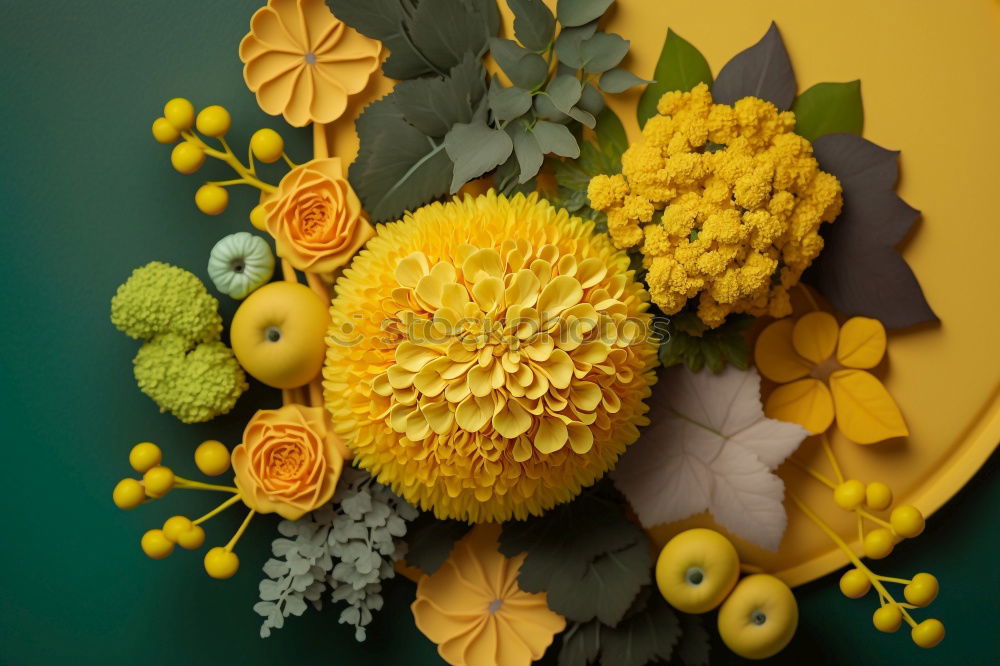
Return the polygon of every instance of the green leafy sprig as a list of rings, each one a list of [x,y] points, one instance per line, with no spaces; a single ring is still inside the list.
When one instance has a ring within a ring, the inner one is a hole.
[[[630,46],[621,36],[598,30],[598,22],[614,0],[559,0],[555,16],[541,0],[507,0],[514,17],[514,40],[498,37],[499,15],[495,0],[377,0],[360,4],[351,0],[330,0],[334,14],[363,34],[382,41],[393,52],[383,65],[385,75],[402,80],[390,94],[368,106],[358,120],[359,154],[349,173],[350,180],[374,222],[392,220],[409,210],[458,190],[469,181],[494,172],[494,184],[503,194],[534,188],[533,180],[548,157],[575,159],[581,155],[580,127],[594,128],[605,105],[603,93],[618,93],[644,81],[619,66]],[[489,53],[511,85],[495,76],[487,83],[482,57]]]

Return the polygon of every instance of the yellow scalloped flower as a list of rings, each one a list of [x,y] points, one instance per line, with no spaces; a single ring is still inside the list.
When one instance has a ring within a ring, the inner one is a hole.
[[[245,36],[239,45],[239,56],[244,65],[244,79],[250,90],[255,93],[261,109],[272,115],[283,115],[289,124],[300,127],[311,123],[331,123],[346,111],[348,97],[363,90],[380,63],[381,43],[360,34],[335,17],[322,0],[269,0],[268,4],[253,14],[250,33]]]
[[[493,193],[429,205],[394,223],[382,225],[336,285],[324,378],[326,400],[341,436],[356,453],[357,462],[410,501],[443,517],[479,522],[523,518],[569,500],[608,471],[646,423],[644,402],[655,379],[656,343],[650,334],[648,295],[629,268],[629,259],[587,223],[533,196],[508,199]]]
[[[821,222],[833,222],[842,207],[841,186],[835,177],[819,170],[810,142],[794,133],[794,113],[779,113],[771,103],[749,96],[731,106],[715,104],[705,83],[688,92],[668,92],[659,101],[658,114],[647,121],[640,140],[629,147],[622,156],[622,174],[596,176],[587,187],[592,208],[607,213],[609,231],[619,248],[640,248],[652,300],[668,315],[679,311],[698,295],[698,317],[711,328],[720,325],[731,312],[782,317],[791,313],[788,291],[824,246],[818,232]]]
[[[525,666],[541,658],[557,633],[565,628],[566,620],[549,609],[545,593],[530,594],[518,588],[517,575],[525,554],[509,559],[498,552],[499,526],[481,524],[456,543],[449,557],[433,575],[424,577],[418,582],[416,598],[411,607],[417,628],[437,645],[440,656],[452,666]]]
[[[812,312],[796,320],[784,319],[774,322],[762,331],[755,344],[755,362],[762,375],[780,384],[769,395],[765,404],[765,414],[770,418],[797,423],[814,434],[827,431],[836,416],[838,429],[850,440],[860,444],[869,444],[909,434],[899,408],[881,382],[866,370],[880,364],[886,350],[886,334],[883,325],[876,319],[857,317],[849,319],[839,328],[833,315],[825,312]]]

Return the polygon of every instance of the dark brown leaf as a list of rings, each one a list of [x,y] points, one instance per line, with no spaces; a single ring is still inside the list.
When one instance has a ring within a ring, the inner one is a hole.
[[[790,109],[795,99],[797,88],[796,80],[788,54],[776,25],[773,21],[768,31],[759,42],[734,56],[721,70],[712,87],[713,101],[722,104],[732,104],[745,97],[752,96],[769,101],[782,111]]]
[[[911,207],[896,194],[894,189],[898,178],[898,151],[887,150],[863,138],[850,134],[830,134],[817,139],[812,146],[820,167],[839,178],[844,191],[844,209],[833,224],[823,225],[824,249],[802,280],[816,287],[839,311],[849,316],[865,316],[879,319],[888,329],[898,329],[938,319],[927,302],[914,274],[896,248],[919,216],[919,211]]]

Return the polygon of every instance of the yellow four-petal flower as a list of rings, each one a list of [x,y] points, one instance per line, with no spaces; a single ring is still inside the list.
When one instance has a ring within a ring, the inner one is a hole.
[[[755,346],[755,362],[762,375],[780,384],[771,392],[764,406],[768,417],[798,423],[814,434],[826,431],[836,417],[839,430],[850,440],[860,444],[870,444],[909,433],[898,407],[881,382],[867,371],[879,364],[886,351],[886,335],[884,327],[878,320],[856,316],[839,327],[833,315],[825,312],[812,312],[796,320],[784,319],[775,322],[762,331]]]

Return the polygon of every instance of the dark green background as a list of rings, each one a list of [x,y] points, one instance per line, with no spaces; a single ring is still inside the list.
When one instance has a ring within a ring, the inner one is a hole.
[[[169,149],[153,142],[148,128],[168,98],[182,94],[200,106],[219,102],[234,113],[233,146],[245,147],[248,135],[262,125],[281,130],[296,161],[309,158],[309,136],[261,113],[243,83],[236,48],[257,2],[178,0],[172,2],[4,0],[0,31],[2,69],[0,145],[4,263],[2,294],[3,457],[0,462],[5,514],[0,566],[0,661],[4,664],[304,664],[438,664],[434,647],[416,631],[407,607],[414,587],[404,580],[395,583],[365,645],[359,646],[330,610],[295,618],[268,640],[258,639],[259,618],[251,611],[275,522],[271,516],[255,520],[238,549],[244,566],[234,579],[220,583],[204,575],[198,554],[179,551],[161,563],[149,560],[139,551],[139,535],[175,513],[198,515],[216,498],[178,490],[165,500],[128,513],[115,510],[109,497],[114,483],[129,472],[126,456],[132,443],[152,439],[167,452],[167,463],[183,474],[195,474],[190,452],[209,436],[231,442],[255,408],[278,405],[278,394],[256,384],[232,414],[204,426],[183,426],[136,390],[129,365],[137,343],[116,332],[108,322],[108,299],[133,268],[155,259],[181,265],[207,280],[205,266],[210,247],[222,235],[245,229],[254,192],[242,191],[225,215],[213,219],[197,213],[191,197],[201,180],[226,175],[213,164],[197,176],[181,176],[169,167]],[[937,574],[944,590],[930,612],[948,625],[947,642],[931,653],[914,648],[906,635],[880,636],[869,623],[875,600],[851,601],[840,596],[832,576],[798,590],[802,623],[793,645],[783,654],[784,663],[982,664],[997,659],[997,508],[1000,498],[996,456],[970,485],[930,522],[926,534],[901,548],[879,569],[900,575],[926,570]],[[225,543],[242,516],[236,510],[209,523],[209,545]],[[712,663],[732,661],[725,649],[716,649]],[[234,302],[222,297],[223,315],[230,318]]]

